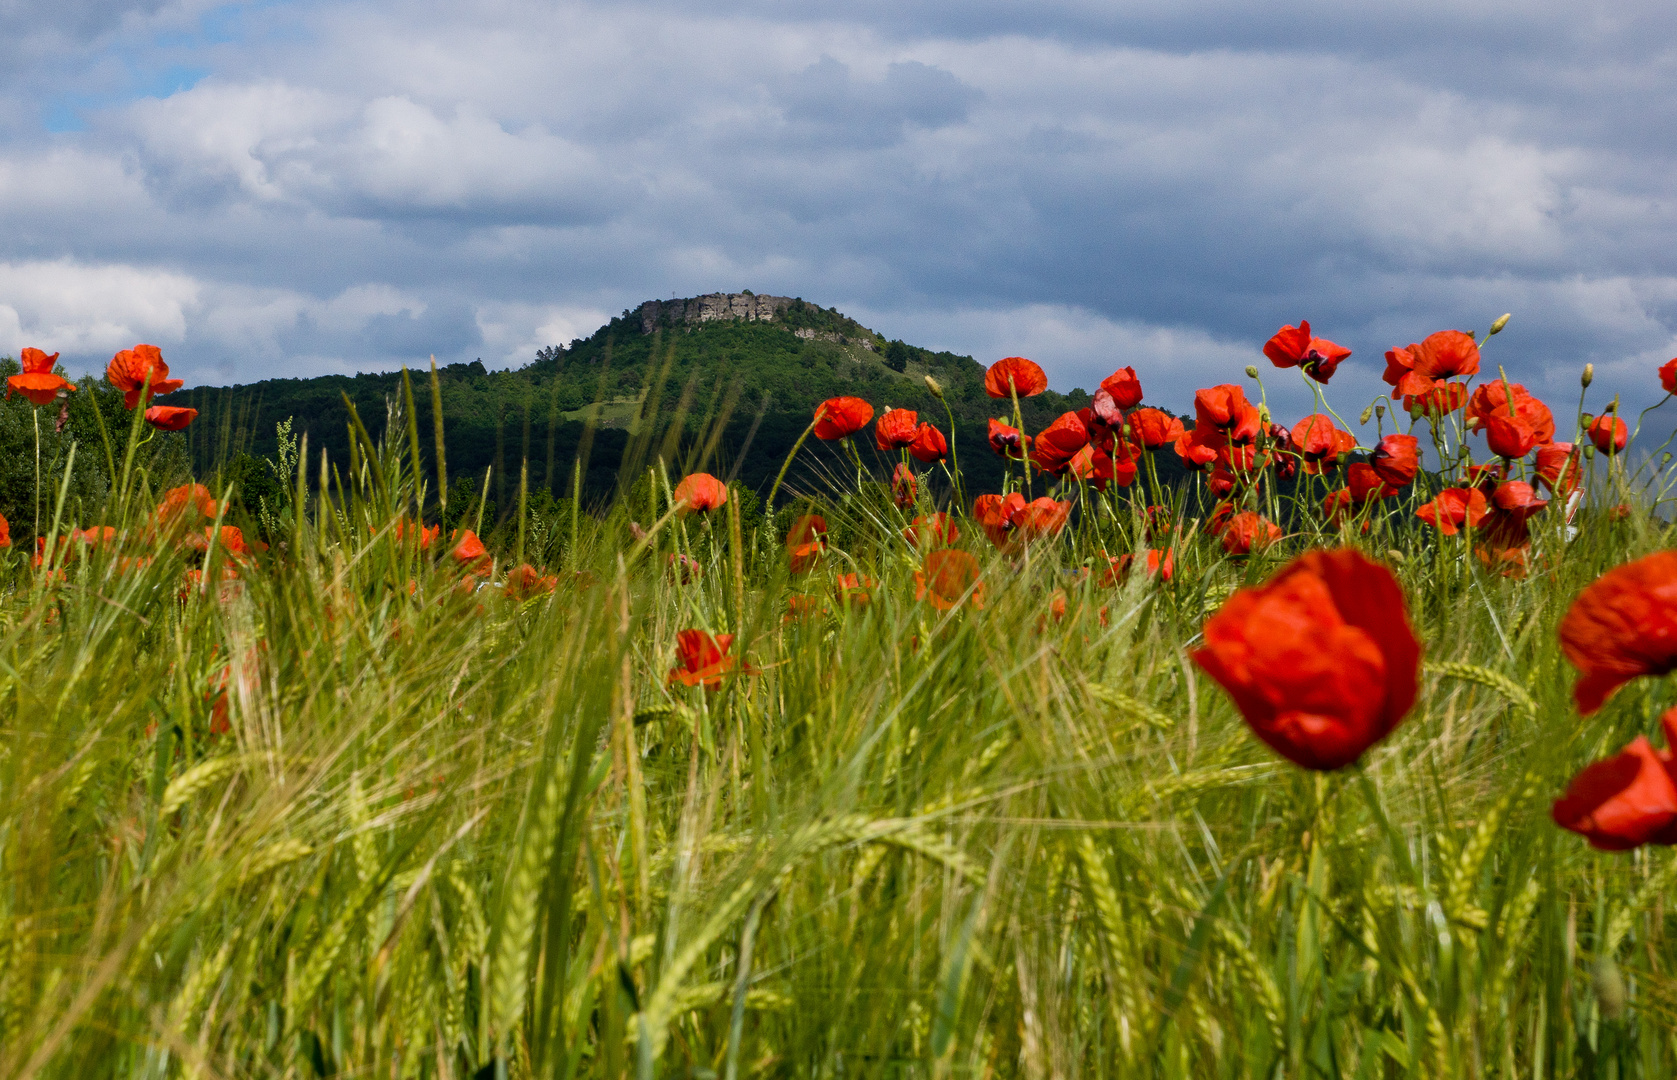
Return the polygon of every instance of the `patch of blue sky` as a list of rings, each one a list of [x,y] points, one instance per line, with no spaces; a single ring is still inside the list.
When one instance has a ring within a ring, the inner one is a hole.
[[[129,63],[130,79],[120,86],[103,93],[91,94],[67,94],[50,97],[42,103],[42,124],[46,131],[57,133],[85,131],[88,114],[123,102],[150,98],[164,98],[192,88],[210,73],[209,69],[181,64],[172,64],[150,69],[136,63]]]

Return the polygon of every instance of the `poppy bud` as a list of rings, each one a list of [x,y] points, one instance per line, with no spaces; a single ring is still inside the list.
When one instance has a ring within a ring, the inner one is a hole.
[[[1595,455],[1595,448],[1593,444],[1586,444],[1583,448],[1583,453],[1586,458],[1593,458]]]
[[[1373,407],[1374,413],[1377,418],[1383,419],[1386,409],[1384,401],[1380,401],[1375,403]]]
[[[1591,384],[1593,380],[1593,363],[1586,363],[1583,370],[1581,378],[1581,383],[1582,387],[1587,389]]]
[[[1245,368],[1245,373],[1249,378],[1256,379],[1259,377],[1259,372],[1255,365],[1247,365]]]
[[[942,400],[944,396],[943,389],[937,380],[928,374],[924,376],[924,381],[930,393],[937,399]]]
[[[1511,313],[1505,313],[1504,315],[1495,320],[1489,329],[1487,337],[1493,336],[1499,333],[1504,329],[1511,317]]]
[[[1363,410],[1360,417],[1360,424],[1366,424],[1370,419],[1373,413],[1374,407],[1372,404]]]

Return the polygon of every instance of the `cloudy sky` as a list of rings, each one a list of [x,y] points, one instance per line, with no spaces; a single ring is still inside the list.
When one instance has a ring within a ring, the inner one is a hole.
[[[1584,361],[1597,364],[1597,393],[1650,402],[1653,366],[1677,353],[1677,9],[1655,0],[1370,0],[1366,2],[1207,0],[730,1],[411,0],[217,3],[212,0],[0,0],[0,38],[12,44],[0,73],[0,353],[31,344],[62,352],[78,371],[139,340],[158,344],[188,384],[388,368],[428,357],[515,367],[644,299],[748,288],[832,304],[889,336],[990,359],[1017,352],[1040,360],[1062,390],[1134,363],[1153,396],[1182,407],[1193,386],[1235,378],[1279,324],[1303,319],[1356,352],[1334,385],[1352,413],[1377,391],[1382,352],[1441,328],[1480,329],[1506,310],[1515,318],[1486,356],[1564,408]],[[1274,395],[1303,402],[1291,379],[1270,378]]]

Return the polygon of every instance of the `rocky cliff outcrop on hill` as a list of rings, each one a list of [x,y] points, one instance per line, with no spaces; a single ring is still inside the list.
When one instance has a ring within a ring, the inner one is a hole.
[[[879,347],[872,332],[847,318],[796,298],[742,292],[708,294],[696,297],[646,301],[635,310],[639,317],[643,334],[650,334],[660,327],[690,327],[711,322],[736,319],[745,321],[798,322],[792,329],[799,338],[825,340],[844,345],[854,344],[873,352]],[[812,316],[824,322],[843,324],[839,330],[803,324]]]
[[[645,301],[638,310],[642,323],[643,333],[650,333],[660,325],[696,324],[727,319],[741,319],[749,321],[774,321],[779,314],[795,302],[791,297],[758,295],[747,292],[738,294],[714,293],[692,298]]]

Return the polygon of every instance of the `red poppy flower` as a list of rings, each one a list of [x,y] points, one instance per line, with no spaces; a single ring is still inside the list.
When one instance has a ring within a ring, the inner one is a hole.
[[[804,515],[794,522],[786,537],[786,544],[792,573],[800,574],[812,569],[824,553],[828,526],[824,518],[819,515]]]
[[[125,407],[133,409],[139,401],[143,386],[151,396],[163,396],[181,388],[183,380],[169,379],[169,368],[156,346],[142,344],[117,353],[107,368],[107,378],[111,385],[125,394]]]
[[[1211,536],[1219,536],[1226,529],[1236,510],[1234,503],[1229,501],[1224,501],[1214,506],[1212,511],[1208,516],[1203,527],[1204,531]]]
[[[1076,412],[1068,412],[1061,415],[1035,437],[1030,457],[1033,464],[1043,471],[1055,475],[1063,474],[1072,457],[1090,441],[1087,428]]]
[[[1353,501],[1358,503],[1387,498],[1397,493],[1397,488],[1391,486],[1379,475],[1371,464],[1359,462],[1349,465],[1346,471],[1347,489]]]
[[[867,605],[871,599],[871,592],[876,586],[877,582],[872,578],[854,573],[845,573],[837,576],[834,583],[835,595],[840,605]]]
[[[667,677],[669,683],[679,682],[687,686],[713,687],[720,684],[724,676],[736,666],[735,658],[727,655],[734,637],[730,633],[713,636],[702,630],[686,629],[677,634],[677,665],[671,669]]]
[[[875,421],[876,446],[882,453],[910,447],[914,443],[917,433],[918,416],[914,410],[900,409],[889,409]]]
[[[144,412],[144,420],[153,427],[161,431],[176,432],[184,430],[198,415],[198,410],[191,408],[168,406],[151,406]]]
[[[1419,469],[1418,439],[1414,436],[1394,433],[1383,438],[1372,455],[1370,463],[1377,475],[1393,488],[1400,488],[1412,482]]]
[[[873,407],[861,398],[842,396],[825,400],[816,407],[813,432],[818,438],[828,442],[845,438],[864,428],[874,417]]]
[[[0,515],[0,548],[8,548],[12,546],[9,530],[9,523],[4,515]]]
[[[236,558],[245,558],[251,555],[251,549],[239,527],[223,525],[217,535],[213,526],[207,526],[204,530],[206,541],[215,540],[224,551]]]
[[[1351,491],[1345,487],[1331,492],[1324,497],[1321,506],[1323,517],[1329,524],[1337,526],[1342,524],[1348,514],[1353,501]]]
[[[1028,451],[1031,440],[1015,428],[995,419],[989,419],[988,424],[988,441],[993,451],[1000,456],[1015,460],[1022,460],[1024,456],[1021,445]]]
[[[795,622],[822,611],[822,598],[816,595],[804,594],[790,594],[788,598],[788,612],[783,618],[784,623]]]
[[[49,405],[62,391],[74,391],[78,387],[53,372],[59,353],[47,354],[38,348],[26,347],[21,350],[21,373],[7,378],[7,397],[15,392],[26,398],[35,406]]]
[[[519,602],[541,595],[554,592],[558,583],[558,575],[545,575],[527,563],[508,571],[503,588],[503,593],[508,599]]]
[[[1538,478],[1555,496],[1564,498],[1580,487],[1580,450],[1571,443],[1555,442],[1538,449],[1535,461],[1535,470]]]
[[[204,485],[193,483],[165,491],[164,497],[157,510],[157,518],[164,523],[180,520],[194,513],[207,518],[215,518],[217,511],[217,506],[208,489]]]
[[[908,448],[911,455],[921,462],[928,464],[936,463],[948,455],[948,445],[946,439],[936,427],[926,422],[921,422],[916,429],[914,439]]]
[[[1193,429],[1185,432],[1174,441],[1173,448],[1185,467],[1191,470],[1201,470],[1216,462],[1220,452],[1227,444],[1227,438],[1219,430],[1202,423],[1197,423]]]
[[[1471,336],[1460,331],[1448,330],[1431,334],[1419,344],[1412,344],[1405,349],[1389,350],[1386,354],[1388,367],[1383,376],[1384,381],[1393,386],[1392,399],[1419,397],[1433,390],[1437,381],[1476,374],[1479,369],[1480,356],[1477,344]]]
[[[1259,411],[1245,399],[1243,389],[1235,384],[1224,384],[1214,387],[1197,390],[1195,396],[1196,428],[1212,428],[1225,434],[1232,441],[1248,441],[1256,437],[1262,427]]]
[[[1677,393],[1677,357],[1660,366],[1658,373],[1661,384],[1667,393]]]
[[[984,585],[979,576],[979,564],[976,558],[962,550],[945,548],[931,551],[925,557],[922,568],[915,573],[917,600],[927,600],[938,610],[947,611],[967,600],[976,608],[983,608]]]
[[[1245,556],[1256,550],[1262,550],[1280,539],[1282,532],[1280,528],[1254,511],[1244,511],[1232,516],[1222,530],[1220,537],[1225,552],[1232,556]]]
[[[1302,321],[1299,326],[1286,325],[1265,344],[1263,351],[1276,368],[1299,367],[1314,380],[1324,384],[1328,383],[1340,363],[1351,355],[1351,351],[1328,340],[1312,337],[1308,321]]]
[[[1161,410],[1152,408],[1142,408],[1134,411],[1128,418],[1130,430],[1135,440],[1150,451],[1174,442],[1185,433],[1181,419]]]
[[[1238,590],[1204,626],[1205,645],[1189,654],[1196,664],[1225,688],[1254,734],[1287,759],[1309,770],[1333,770],[1351,763],[1398,726],[1416,698],[1422,649],[1408,620],[1403,592],[1389,569],[1351,549],[1310,552],[1291,563],[1262,586]]]
[[[1047,389],[1047,380],[1044,370],[1033,361],[1022,357],[1006,357],[992,364],[987,371],[985,379],[985,390],[989,397],[1003,399],[1015,396],[1022,398],[1038,395]]]
[[[1100,587],[1110,587],[1122,584],[1129,576],[1134,564],[1135,557],[1133,553],[1125,553],[1120,555],[1108,557],[1108,565],[1099,583]],[[1173,551],[1167,550],[1150,549],[1147,553],[1145,563],[1145,572],[1148,577],[1159,576],[1165,583],[1172,580],[1174,569]]]
[[[469,572],[485,567],[493,562],[481,540],[472,529],[456,530],[451,538],[456,544],[450,552],[451,556],[458,564]]]
[[[1572,780],[1564,796],[1553,804],[1552,816],[1557,825],[1584,836],[1593,847],[1602,850],[1627,850],[1649,843],[1665,845],[1677,844],[1677,779],[1670,747],[1677,744],[1677,709],[1667,711],[1661,718],[1668,750],[1656,751],[1645,736],[1639,736],[1614,757],[1589,765]]]
[[[1411,416],[1418,417],[1424,415],[1434,420],[1465,407],[1470,398],[1466,384],[1451,382],[1438,382],[1425,394],[1403,397],[1403,405]]]
[[[1573,696],[1582,715],[1594,713],[1619,686],[1641,675],[1663,675],[1677,668],[1677,551],[1664,550],[1609,570],[1579,593],[1558,627],[1562,651],[1581,674]]]
[[[1106,391],[1114,405],[1119,409],[1126,410],[1135,407],[1143,398],[1143,391],[1133,366],[1120,369],[1100,382],[1100,389]]]
[[[677,508],[684,513],[697,511],[706,512],[725,505],[728,497],[727,486],[721,481],[708,473],[696,473],[684,477],[677,485],[673,493],[673,500]]]
[[[1628,441],[1628,429],[1625,421],[1610,412],[1593,419],[1586,432],[1599,453],[1614,454],[1625,449]]]
[[[1417,508],[1415,516],[1439,529],[1443,535],[1455,535],[1463,526],[1471,528],[1479,525],[1488,510],[1485,493],[1477,488],[1449,488],[1442,491],[1432,500]]]
[[[912,546],[946,546],[954,544],[961,534],[956,524],[947,514],[939,512],[926,516],[916,516],[910,525],[903,530],[904,539]]]
[[[1324,414],[1311,414],[1294,425],[1289,434],[1290,445],[1304,459],[1306,473],[1318,473],[1323,464],[1332,464],[1341,455],[1356,448],[1356,437],[1336,427],[1331,416]]]
[[[1491,417],[1485,426],[1488,447],[1492,453],[1510,460],[1519,460],[1543,442],[1541,429],[1532,423],[1529,417],[1517,415],[1513,416],[1499,413]],[[1549,431],[1552,437],[1552,421]]]
[[[1092,481],[1098,490],[1104,491],[1109,482],[1123,488],[1134,483],[1138,470],[1137,462],[1132,448],[1122,437],[1113,437],[1105,447],[1090,448],[1093,467]]]
[[[394,532],[397,542],[405,540],[411,532],[420,548],[427,548],[440,537],[441,528],[440,524],[428,527],[421,525],[416,527],[405,518],[397,520]]]
[[[892,489],[893,501],[898,508],[906,509],[914,506],[917,498],[918,482],[913,471],[905,464],[900,462],[896,465],[892,478]]]
[[[1548,505],[1547,501],[1536,498],[1534,489],[1527,483],[1520,481],[1504,481],[1498,485],[1490,500],[1495,507],[1504,511],[1519,513],[1528,518]]]
[[[1537,435],[1537,446],[1554,440],[1555,428],[1552,413],[1546,405],[1527,391],[1522,384],[1505,384],[1500,378],[1482,385],[1472,392],[1467,404],[1465,414],[1470,429],[1476,431],[1484,430],[1491,420],[1498,416],[1519,419],[1523,426],[1533,429]],[[1513,403],[1512,410],[1508,402],[1511,396]]]

